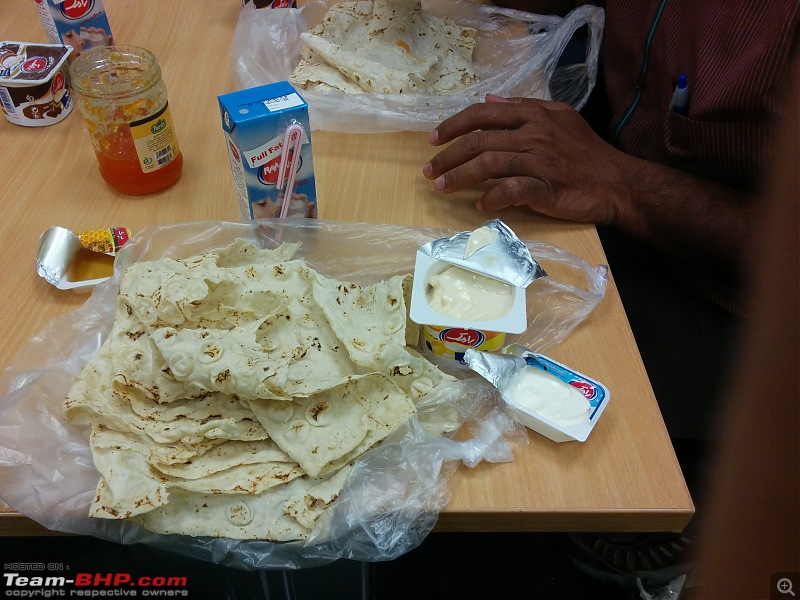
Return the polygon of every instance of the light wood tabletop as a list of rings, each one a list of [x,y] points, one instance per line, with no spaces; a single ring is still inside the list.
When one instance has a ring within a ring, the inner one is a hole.
[[[91,145],[77,109],[63,122],[44,128],[21,127],[0,119],[0,199],[4,214],[0,222],[0,249],[4,266],[0,320],[0,365],[4,370],[50,319],[78,308],[87,296],[56,289],[36,274],[34,260],[41,233],[54,224],[76,231],[123,225],[135,233],[150,224],[202,220],[239,220],[239,216],[217,104],[217,96],[235,90],[229,67],[229,49],[241,8],[240,0],[113,0],[106,5],[116,43],[145,46],[157,55],[169,93],[170,108],[185,161],[183,176],[171,189],[145,197],[125,197],[113,191],[100,178]],[[516,448],[513,462],[459,468],[449,485],[452,496],[437,525],[439,531],[527,531],[604,530],[635,531],[682,530],[693,515],[694,509],[611,275],[605,299],[567,339],[547,352],[551,357],[606,384],[613,399],[586,443],[556,443],[531,432],[529,443]],[[312,136],[320,219],[440,227],[458,231],[476,228],[489,217],[473,208],[480,191],[476,189],[441,197],[422,175],[422,166],[434,152],[423,133],[353,134],[313,131]],[[541,218],[519,208],[497,214],[524,240],[542,240],[561,246],[594,266],[606,260],[594,227]],[[0,40],[46,41],[32,0],[4,0],[0,16]],[[49,533],[29,519],[7,509],[0,519],[0,536]]]

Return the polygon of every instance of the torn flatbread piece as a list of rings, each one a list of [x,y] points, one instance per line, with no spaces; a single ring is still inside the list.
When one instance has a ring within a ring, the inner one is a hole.
[[[296,496],[285,503],[284,508],[284,513],[293,518],[306,528],[312,529],[324,510],[336,500],[351,470],[349,466],[337,471],[329,478],[311,487],[301,496]]]
[[[359,448],[359,454],[385,438],[416,411],[410,399],[383,374],[374,373],[369,375],[357,376],[327,391],[293,402],[250,400],[250,407],[273,441],[296,461],[310,476],[315,477],[340,467],[342,457],[349,457],[354,449]]]
[[[208,494],[176,490],[171,493],[169,503],[139,515],[134,519],[146,528],[157,533],[230,538],[234,539],[284,541],[301,540],[307,538],[311,530],[284,512],[284,505],[304,496],[310,486],[304,478],[298,478],[285,485],[277,486],[257,495],[243,494],[233,496],[229,495]]]

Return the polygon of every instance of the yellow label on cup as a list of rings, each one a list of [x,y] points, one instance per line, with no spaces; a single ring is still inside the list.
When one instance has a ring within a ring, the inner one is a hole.
[[[435,354],[448,358],[453,358],[461,363],[465,351],[470,348],[482,351],[497,351],[503,346],[506,334],[502,332],[493,332],[453,327],[444,327],[424,325],[423,330],[423,344],[426,349]]]
[[[178,155],[178,148],[177,139],[174,133],[171,116],[168,103],[161,110],[154,114],[143,119],[130,123],[130,128],[141,167],[144,173],[154,171],[167,165]]]

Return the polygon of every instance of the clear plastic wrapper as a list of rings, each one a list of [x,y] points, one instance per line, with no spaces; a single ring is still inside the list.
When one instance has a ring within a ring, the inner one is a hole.
[[[449,18],[459,25],[475,28],[477,42],[472,61],[481,80],[452,95],[349,93],[335,91],[324,92],[298,90],[309,105],[311,126],[315,129],[349,132],[376,132],[406,130],[428,130],[442,120],[491,94],[508,97],[525,97],[564,101],[579,109],[586,103],[597,78],[597,65],[604,21],[603,8],[587,5],[576,8],[564,18],[548,15],[538,15],[465,0],[423,0],[422,8],[436,15]],[[256,10],[250,4],[243,6],[231,46],[231,63],[234,80],[240,89],[288,79],[299,62],[302,45],[300,35],[320,23],[329,7],[340,0],[310,0],[300,9]],[[589,29],[584,62],[560,65],[559,60],[576,31],[585,26]]]
[[[494,388],[474,374],[445,361],[439,364],[460,379],[417,405],[418,414],[385,442],[358,460],[339,498],[319,521],[310,538],[303,542],[279,543],[153,534],[131,521],[89,519],[88,511],[99,478],[89,447],[87,427],[66,424],[61,405],[74,379],[97,351],[113,326],[116,297],[122,272],[134,262],[165,257],[184,258],[226,245],[241,237],[270,248],[293,240],[303,243],[299,254],[311,267],[329,277],[365,284],[412,271],[415,252],[424,243],[454,234],[445,230],[304,220],[265,220],[248,223],[206,222],[150,226],[132,238],[118,254],[113,277],[100,284],[80,309],[52,320],[21,352],[2,377],[3,398],[0,407],[0,500],[51,530],[94,536],[122,543],[145,543],[212,562],[247,569],[312,567],[344,557],[366,561],[392,560],[419,545],[435,524],[440,511],[448,502],[447,482],[460,463],[471,467],[483,461],[511,461],[513,446],[525,440],[524,430],[504,413]],[[576,283],[544,277],[537,288],[536,315],[531,315],[531,327],[517,341],[536,351],[557,343],[599,303],[605,293],[605,267],[593,267],[564,250],[542,242],[528,242],[533,258],[575,274]],[[425,424],[449,419],[455,427],[462,423],[471,434],[461,441],[430,433]]]

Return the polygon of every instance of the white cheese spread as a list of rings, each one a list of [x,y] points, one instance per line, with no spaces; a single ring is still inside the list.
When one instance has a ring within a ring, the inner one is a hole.
[[[429,278],[426,295],[430,308],[439,313],[454,318],[475,321],[485,321],[497,319],[507,314],[513,305],[515,290],[510,284],[454,266],[452,266]]]
[[[591,411],[591,406],[581,391],[548,372],[532,366],[526,366],[520,370],[503,390],[503,394],[509,398],[512,402],[521,408],[534,411],[557,424],[564,427],[588,424]]]

